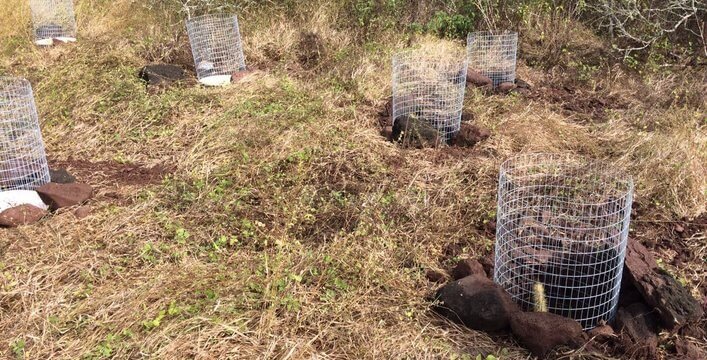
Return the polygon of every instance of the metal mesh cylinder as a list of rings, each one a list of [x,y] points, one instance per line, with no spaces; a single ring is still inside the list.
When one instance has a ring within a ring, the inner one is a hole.
[[[230,83],[232,74],[246,69],[245,61],[237,17],[232,15],[222,14],[212,14],[190,18],[186,23],[187,30],[191,46],[198,78],[204,85],[222,85]]]
[[[404,118],[426,124],[439,133],[439,138],[445,141],[450,139],[460,128],[465,90],[466,76],[468,64],[463,54],[449,53],[430,53],[422,49],[403,51],[393,56],[393,119],[397,122]]]
[[[504,163],[501,168],[499,181],[494,280],[506,290],[524,310],[546,311],[575,319],[586,329],[594,328],[601,320],[611,321],[616,313],[628,234],[633,194],[633,183],[631,178],[605,164],[590,163],[567,155],[550,155],[535,154],[518,156]]]
[[[65,42],[70,41],[75,41],[76,37],[76,26],[74,13],[73,0],[30,0],[30,6],[33,23],[34,34],[36,43],[40,45],[51,45],[54,39]]]
[[[47,162],[31,85],[27,80],[18,78],[0,77],[0,191],[17,190],[32,190],[49,182],[50,178]]]
[[[503,82],[515,82],[517,47],[518,35],[514,32],[496,32],[485,31],[470,33],[467,38],[467,50],[470,68],[490,78],[493,82],[494,87]]]

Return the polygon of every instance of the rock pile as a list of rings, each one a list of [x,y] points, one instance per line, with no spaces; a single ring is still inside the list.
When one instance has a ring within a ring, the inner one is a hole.
[[[494,88],[492,79],[478,71],[470,68],[467,72],[467,87],[473,87],[480,88],[485,93],[489,94],[493,93],[500,94],[508,94],[512,92],[517,92],[523,94],[528,94],[531,88],[530,84],[520,79],[516,79],[515,82],[503,82],[499,84]]]
[[[64,169],[50,171],[52,181],[34,191],[12,191],[0,192],[0,227],[10,228],[29,225],[36,223],[48,214],[48,210],[54,211],[83,204],[93,196],[93,189],[89,185],[75,182],[75,178]],[[81,206],[81,213],[82,217],[87,216],[86,209]]]
[[[611,325],[603,322],[585,333],[578,321],[547,312],[523,312],[513,301],[506,291],[487,277],[487,270],[479,261],[471,259],[460,260],[449,272],[452,281],[443,286],[436,292],[434,310],[448,319],[474,329],[493,334],[511,333],[515,339],[534,355],[542,359],[551,354],[552,350],[560,346],[576,349],[583,346],[590,350],[599,350],[621,358],[640,359],[659,359],[659,333],[664,329],[678,334],[683,327],[689,330],[694,326],[699,327],[704,314],[701,304],[690,295],[688,291],[658,266],[652,254],[637,241],[629,240],[626,257],[619,310]],[[672,351],[684,359],[707,359],[707,354],[682,338],[678,338]],[[442,274],[435,279],[445,279],[446,275]]]

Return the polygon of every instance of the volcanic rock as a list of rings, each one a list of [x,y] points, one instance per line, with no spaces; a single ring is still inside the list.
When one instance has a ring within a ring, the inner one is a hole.
[[[531,90],[532,88],[531,84],[521,79],[517,78],[515,80],[515,84],[517,88]]]
[[[487,275],[482,265],[479,261],[472,259],[464,259],[459,261],[456,265],[451,271],[452,278],[455,280],[459,280],[469,276],[476,275],[487,277]]]
[[[515,89],[516,87],[517,86],[513,83],[509,82],[504,82],[499,84],[496,88],[496,92],[499,93],[506,94]]]
[[[642,303],[636,303],[624,308],[619,308],[616,317],[616,329],[620,332],[625,352],[630,353],[639,358],[646,359],[658,359],[658,339],[657,334],[659,330],[659,319],[654,315],[654,311]]]
[[[435,310],[440,314],[452,320],[473,329],[492,333],[501,331],[508,328],[510,315],[519,310],[510,297],[502,288],[482,275],[473,275],[447,284],[437,292],[436,299],[440,302],[435,305]]]
[[[460,130],[451,141],[450,144],[455,146],[466,147],[473,147],[478,143],[485,140],[491,136],[490,130],[478,126],[463,122],[461,125]]]
[[[69,173],[66,169],[62,168],[55,170],[49,169],[50,178],[51,182],[62,184],[67,184],[76,182],[76,178]]]
[[[656,308],[664,326],[669,329],[675,328],[700,319],[704,313],[702,308],[697,300],[693,298],[689,291],[664,270],[660,269],[655,259],[648,249],[637,241],[630,239],[626,250],[625,269],[625,274],[641,294],[648,305]]]
[[[47,212],[46,210],[30,205],[25,204],[5,210],[0,213],[0,226],[5,227],[9,227],[11,228],[35,223],[45,216]]]
[[[185,79],[185,71],[178,66],[166,64],[155,64],[153,65],[147,65],[140,70],[139,77],[148,83],[148,85],[155,86],[170,86],[173,82],[183,80]]]
[[[584,341],[584,334],[581,326],[577,321],[554,314],[545,312],[516,312],[511,316],[510,321],[511,329],[513,334],[518,340],[522,344],[536,356],[542,358],[555,347],[562,345],[573,347],[579,347]]]
[[[437,270],[432,269],[428,269],[426,272],[426,277],[430,282],[437,283],[441,283],[445,281],[447,276],[442,272]]]
[[[61,208],[77,205],[86,201],[92,197],[93,193],[92,187],[86,184],[79,183],[63,184],[49,183],[37,189],[37,192],[44,202],[49,205],[50,209],[54,211]]]
[[[467,73],[467,86],[471,85],[477,87],[492,86],[493,82],[489,77],[484,75],[477,71],[469,69]]]
[[[587,332],[589,336],[594,338],[597,342],[604,342],[616,338],[616,334],[611,326],[606,324],[595,327]]]

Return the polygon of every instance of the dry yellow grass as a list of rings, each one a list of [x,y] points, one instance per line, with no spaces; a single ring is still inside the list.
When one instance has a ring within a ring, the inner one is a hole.
[[[207,89],[188,84],[149,96],[135,74],[143,64],[165,58],[189,65],[189,48],[177,14],[145,10],[141,1],[77,1],[79,43],[69,46],[38,50],[31,43],[28,12],[21,0],[9,0],[18,7],[2,7],[0,73],[24,76],[33,82],[49,157],[56,160],[77,159],[112,164],[169,165],[163,181],[142,185],[126,184],[97,170],[82,173],[81,179],[97,187],[90,217],[78,221],[69,208],[33,226],[0,231],[0,357],[36,359],[114,358],[373,359],[458,359],[493,353],[504,359],[524,359],[530,356],[513,342],[455,326],[432,315],[427,298],[437,287],[425,279],[425,269],[445,269],[458,257],[486,255],[494,241],[475,226],[494,217],[498,164],[519,151],[572,152],[617,163],[633,174],[638,185],[636,199],[657,219],[703,215],[706,201],[705,107],[693,99],[705,93],[704,74],[691,75],[693,80],[661,74],[642,82],[617,71],[596,80],[603,95],[616,95],[632,106],[611,110],[607,122],[583,123],[542,100],[517,96],[485,96],[475,89],[467,93],[465,110],[474,114],[475,123],[491,128],[493,136],[475,148],[456,152],[443,150],[403,150],[378,136],[377,112],[390,92],[390,55],[406,46],[410,36],[392,31],[363,42],[345,28],[336,2],[304,1],[293,14],[255,7],[240,16],[248,63],[260,69],[242,83],[227,88]],[[318,33],[328,51],[317,70],[304,70],[295,55],[301,30]],[[704,283],[705,265],[696,261],[673,269],[696,294]],[[555,80],[553,73],[521,66],[519,75],[537,85]],[[696,252],[705,256],[705,237],[697,234],[693,242]],[[661,104],[643,95],[647,91],[662,100],[679,99]],[[569,357],[602,358],[580,350]],[[704,348],[705,339],[693,340]]]

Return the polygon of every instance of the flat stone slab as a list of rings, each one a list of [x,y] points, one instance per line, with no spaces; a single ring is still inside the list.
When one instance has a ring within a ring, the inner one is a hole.
[[[659,267],[655,259],[648,249],[637,241],[629,239],[626,252],[625,267],[625,274],[641,294],[647,304],[655,308],[664,326],[669,329],[678,328],[690,322],[698,321],[704,313],[698,301],[691,295],[689,291],[678,282],[669,274]]]

